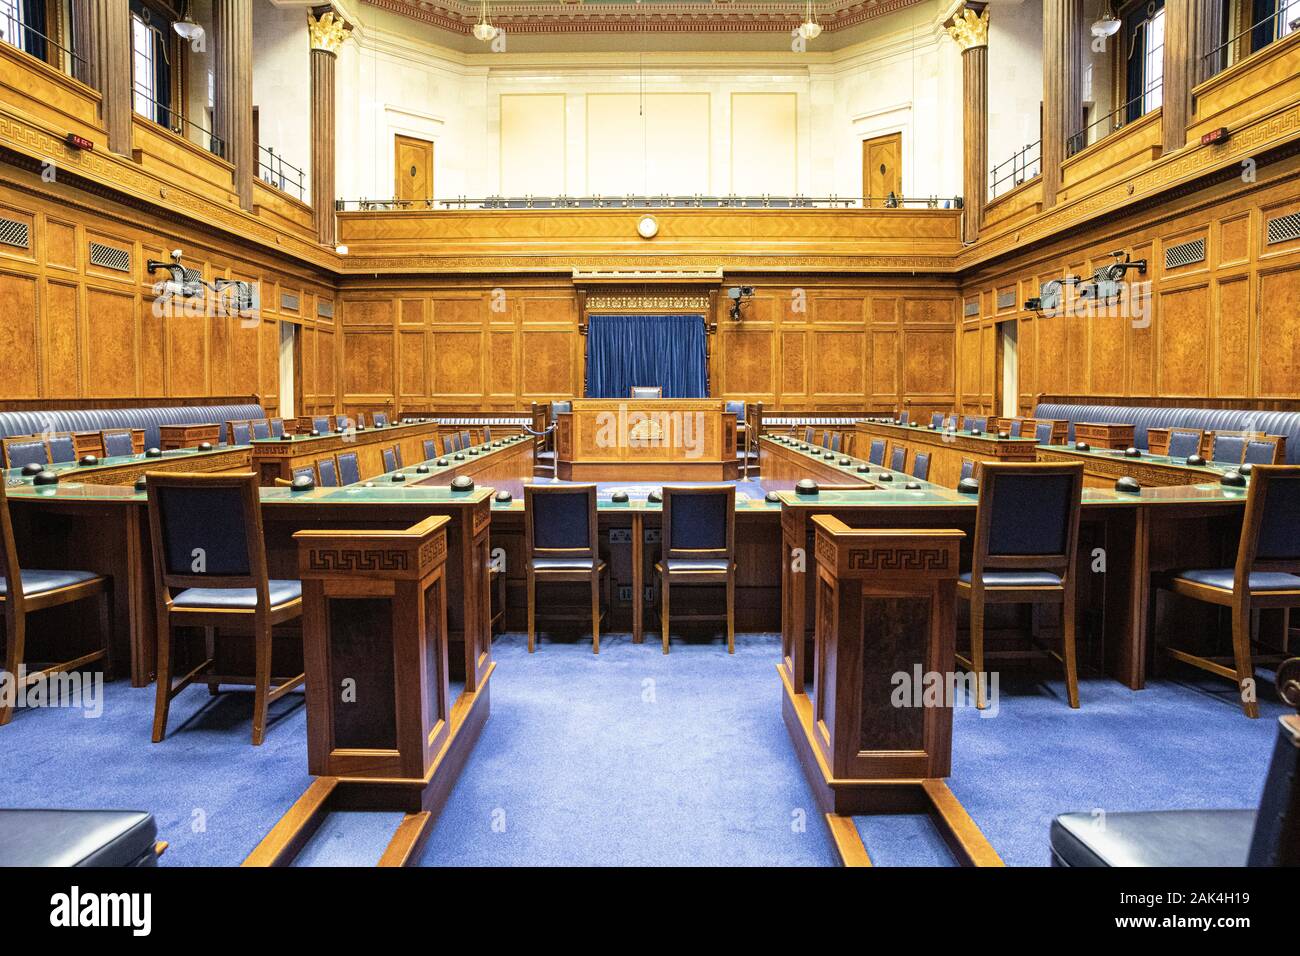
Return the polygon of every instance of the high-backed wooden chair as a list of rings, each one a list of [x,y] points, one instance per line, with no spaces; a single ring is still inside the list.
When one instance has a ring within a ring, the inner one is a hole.
[[[1211,448],[1211,457],[1213,461],[1221,463],[1241,464],[1245,450],[1245,436],[1225,433],[1215,433]]]
[[[122,457],[134,455],[134,440],[131,430],[122,430],[105,430],[101,432],[101,439],[104,451],[106,457]]]
[[[734,653],[735,554],[734,535],[735,511],[735,485],[705,485],[686,487],[663,486],[662,495],[662,559],[656,565],[661,584],[661,629],[663,652],[668,654],[670,645],[670,589],[672,585],[726,584],[727,652]],[[718,615],[693,615],[684,618],[679,615],[679,619],[713,619]]]
[[[1204,433],[1202,429],[1176,427],[1169,429],[1169,440],[1166,455],[1171,458],[1185,458],[1198,454],[1203,440]]]
[[[443,442],[445,453],[453,453],[460,450],[460,439],[458,434],[454,433],[445,437]]]
[[[340,484],[337,463],[333,457],[325,457],[317,460],[316,465],[319,478],[318,485],[322,487],[336,487]]]
[[[653,399],[662,398],[662,387],[652,386],[631,386],[629,397],[635,399]]]
[[[1021,438],[1024,421],[1019,418],[1012,418],[1008,427],[1008,435],[1012,438]]]
[[[959,481],[975,477],[974,476],[976,463],[973,459],[963,458],[959,477]]]
[[[1247,438],[1242,462],[1253,465],[1262,464],[1282,464],[1282,447],[1278,437],[1265,435]],[[53,441],[51,441],[52,459],[58,461],[53,456]]]
[[[962,422],[963,429],[968,430],[974,430],[987,431],[988,423],[988,416],[964,416]]]
[[[24,436],[15,438],[7,438],[3,440],[6,467],[13,469],[21,468],[29,464],[49,465],[50,461],[48,448],[44,439],[38,436]]]
[[[251,423],[246,421],[232,421],[228,423],[230,439],[230,444],[235,445],[247,445],[251,441],[252,435]]]
[[[1037,422],[1035,429],[1035,439],[1039,445],[1044,445],[1051,444],[1053,436],[1054,427],[1054,423],[1050,421]]]
[[[4,480],[0,480],[0,608],[3,612],[4,634],[4,671],[8,673],[11,693],[0,695],[0,727],[12,719],[14,702],[20,689],[51,674],[74,670],[102,659],[105,673],[111,676],[111,658],[113,599],[111,580],[93,572],[77,570],[24,569],[20,567]],[[97,599],[102,646],[98,649],[20,676],[20,668],[26,664],[27,618],[31,613],[91,598]]]
[[[883,466],[886,453],[886,449],[887,443],[885,439],[873,439],[870,443],[868,456],[869,463],[877,466]]]
[[[47,439],[47,444],[49,452],[50,463],[64,463],[75,462],[77,459],[75,439],[70,432],[48,434]]]
[[[944,425],[945,417],[945,413],[941,411],[933,412],[931,416],[931,424],[935,429],[940,428]]]
[[[913,457],[911,472],[912,476],[921,480],[928,480],[928,471],[930,464],[930,454],[926,453],[916,452]]]
[[[154,559],[157,623],[156,705],[152,740],[158,743],[165,737],[170,701],[196,680],[204,680],[214,695],[222,683],[249,684],[248,678],[215,674],[215,649],[219,628],[251,629],[255,660],[252,743],[259,746],[264,740],[269,705],[304,682],[301,673],[272,686],[272,627],[301,615],[301,583],[296,580],[268,580],[257,479],[254,474],[185,474],[152,472],[147,474],[148,507]],[[208,658],[185,674],[176,685],[172,679],[173,628],[178,625],[204,628]]]
[[[910,418],[910,411],[904,410],[899,413],[898,418],[899,424],[909,424]]]
[[[388,416],[385,412],[375,411],[372,416],[373,424],[377,427],[387,427],[389,420]]]
[[[422,443],[422,447],[425,460],[432,460],[439,457],[439,452],[438,441],[436,437],[424,439]]]
[[[399,449],[397,445],[381,448],[381,453],[383,465],[383,469],[385,473],[392,472],[398,470],[401,466],[399,459]]]
[[[905,471],[906,463],[907,449],[905,445],[897,444],[892,447],[889,467],[893,471],[901,473]]]
[[[276,438],[283,438],[285,434],[284,418],[271,418],[269,421],[269,432],[271,437]]]
[[[1255,660],[1252,655],[1252,612],[1263,608],[1284,608],[1283,636],[1289,626],[1289,609],[1300,606],[1300,466],[1256,465],[1252,470],[1235,566],[1231,567],[1181,570],[1156,578],[1155,585],[1180,595],[1231,609],[1233,646],[1232,665],[1166,645],[1166,653],[1175,659],[1237,682],[1242,694],[1243,709],[1248,717],[1258,717],[1258,703],[1252,692]],[[1150,601],[1152,634],[1157,601]]]
[[[251,421],[252,435],[254,439],[262,440],[269,439],[271,436],[269,420],[263,419],[261,420],[255,420]]]
[[[359,460],[356,452],[344,452],[337,456],[340,484],[347,485],[360,482],[362,478],[359,467]]]
[[[474,446],[474,442],[469,430],[462,430],[460,433],[460,447],[462,451]]]
[[[323,435],[333,431],[330,416],[318,416],[312,417],[312,429]]]
[[[599,558],[597,512],[597,488],[596,484],[541,485],[527,484],[525,488],[525,503],[528,649],[531,654],[535,649],[536,587],[539,582],[590,582],[591,594],[592,653],[599,653],[601,608],[600,599],[602,577],[608,583],[606,563]]]
[[[815,430],[812,426],[805,427],[804,442],[806,444],[811,445],[815,444]]]
[[[987,463],[982,463],[971,571],[958,577],[957,595],[970,602],[970,657],[957,659],[976,674],[977,708],[986,707],[985,669],[984,632],[985,605],[993,603],[1032,604],[1058,604],[1062,606],[1062,652],[1044,651],[1064,664],[1069,706],[1079,707],[1075,637],[1076,551],[1083,481],[1082,465]]]

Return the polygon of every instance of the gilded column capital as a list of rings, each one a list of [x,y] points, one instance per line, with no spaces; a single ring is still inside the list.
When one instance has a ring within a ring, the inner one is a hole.
[[[308,26],[311,49],[330,53],[336,55],[343,42],[351,34],[351,28],[342,17],[332,10],[327,10],[318,19],[312,12],[308,12]]]
[[[988,46],[989,11],[986,7],[978,14],[968,6],[963,6],[945,26],[949,34],[957,44],[962,53],[977,47]]]

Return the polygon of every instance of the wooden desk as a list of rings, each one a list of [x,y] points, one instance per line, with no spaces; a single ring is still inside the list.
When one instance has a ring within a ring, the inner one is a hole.
[[[215,447],[220,440],[222,426],[218,423],[209,424],[164,424],[159,426],[161,447],[163,451],[183,448],[196,447],[205,441]]]
[[[659,480],[711,481],[734,480],[738,475],[736,416],[726,413],[723,401],[686,399],[574,399],[571,412],[557,415],[556,443],[557,477],[563,480],[586,481],[633,480],[652,472]]]
[[[276,478],[291,480],[294,468],[311,466],[319,459],[349,452],[356,452],[361,475],[366,478],[384,473],[381,449],[395,445],[400,445],[403,462],[410,463],[426,461],[422,441],[437,436],[439,426],[433,422],[413,422],[339,432],[332,432],[318,436],[307,434],[287,435],[282,438],[256,439],[251,443],[253,468],[263,486],[272,486]]]
[[[130,485],[148,471],[229,473],[248,470],[250,459],[249,446],[218,446],[209,451],[202,451],[192,448],[164,451],[160,457],[149,458],[142,454],[101,458],[96,465],[83,466],[74,462],[51,465],[48,470],[58,475],[60,483],[73,483],[81,485]],[[9,481],[21,479],[21,470],[11,469],[4,474]]]
[[[968,459],[978,462],[1031,462],[1035,460],[1036,441],[1032,436],[1020,438],[999,438],[996,432],[973,435],[968,431],[948,431],[941,429],[860,422],[856,427],[855,451],[864,458],[873,439],[886,439],[890,449],[902,445],[909,450],[909,460],[918,451],[931,455],[929,474],[930,481],[949,488],[955,488],[960,479],[963,462]]]
[[[1123,450],[1134,445],[1135,439],[1135,426],[1131,424],[1076,422],[1074,426],[1074,439],[1101,448]]]
[[[1132,477],[1145,487],[1163,487],[1218,482],[1224,473],[1235,466],[1219,462],[1209,462],[1202,466],[1187,465],[1186,460],[1147,453],[1132,457],[1115,450],[1094,448],[1087,451],[1079,450],[1070,445],[1056,446],[1040,446],[1036,453],[1037,460],[1045,462],[1083,463],[1085,487],[1112,488],[1119,477]]]

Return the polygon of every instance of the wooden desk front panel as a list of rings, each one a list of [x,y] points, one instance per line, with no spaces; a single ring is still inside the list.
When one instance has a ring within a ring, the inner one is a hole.
[[[408,425],[373,428],[343,434],[333,433],[313,438],[277,441],[259,441],[253,447],[253,464],[261,485],[272,486],[275,478],[290,479],[295,468],[310,466],[320,459],[350,452],[356,452],[362,479],[368,479],[385,472],[381,451],[396,444],[400,446],[403,464],[410,465],[424,461],[423,440],[435,436],[439,427],[434,423],[420,425]]]
[[[734,459],[736,452],[736,418],[724,413],[724,405],[717,400],[574,400],[572,413],[557,415],[557,459],[578,463],[628,462],[659,463],[720,462]]]
[[[888,443],[886,463],[893,448],[903,445],[908,450],[906,470],[910,471],[917,451],[931,456],[928,481],[950,488],[956,487],[960,480],[963,463],[967,460],[979,462],[1035,462],[1035,441],[1031,439],[1001,439],[935,430],[861,422],[857,426],[856,447],[864,457],[873,439],[885,438]]]

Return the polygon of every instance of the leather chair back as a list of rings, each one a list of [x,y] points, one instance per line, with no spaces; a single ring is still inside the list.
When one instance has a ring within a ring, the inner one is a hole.
[[[746,406],[744,401],[727,401],[725,405],[725,409],[728,414],[732,414],[736,416],[738,425],[745,425],[745,412]]]
[[[1245,447],[1244,462],[1254,465],[1259,464],[1271,464],[1278,463],[1278,443],[1276,439],[1248,439]],[[51,440],[51,449],[53,452],[53,440]]]
[[[353,484],[361,481],[357,452],[345,452],[337,456],[338,469],[340,482],[344,485]]]
[[[804,443],[811,445],[815,443],[815,429],[810,426],[805,428],[805,432]]]
[[[1238,464],[1242,462],[1245,446],[1245,441],[1244,437],[1236,435],[1216,434],[1213,441],[1211,458],[1217,462]]]
[[[1013,418],[1009,424],[1008,433],[1010,437],[1015,438],[1021,437],[1023,421],[1019,418]]]
[[[331,424],[331,420],[329,416],[313,416],[312,421],[312,428],[323,435],[333,431]]]
[[[838,432],[830,433],[829,449],[832,451],[837,452],[841,451],[842,439],[842,434]]]
[[[48,451],[45,441],[39,438],[35,438],[28,440],[7,442],[5,447],[7,467],[12,468],[19,468],[32,463],[45,465],[50,463]]]
[[[298,467],[292,469],[291,474],[293,479],[305,476],[310,478],[316,484],[316,473],[314,465],[307,465]]]
[[[944,423],[945,415],[943,412],[933,412],[931,418],[931,423],[936,429],[942,427]]]
[[[1280,572],[1294,574],[1300,572],[1300,466],[1258,465],[1252,469],[1235,572],[1238,587],[1243,584],[1251,572]]]
[[[473,446],[473,443],[471,433],[467,430],[462,430],[460,433],[460,445],[461,449],[467,449]]]
[[[318,485],[322,487],[337,487],[339,484],[339,478],[337,465],[335,461],[332,457],[326,457],[318,460],[316,464],[319,477]]]
[[[284,421],[282,418],[273,418],[269,420],[269,428],[271,437],[276,438],[283,438],[285,434]]]
[[[1170,433],[1167,455],[1171,458],[1185,458],[1198,453],[1203,435],[1199,430],[1173,429]]]
[[[963,421],[963,426],[967,431],[976,429],[983,431],[987,431],[988,420],[987,416],[966,416]]]
[[[253,438],[261,440],[268,439],[271,437],[269,421],[265,420],[256,420],[251,423]]]
[[[386,473],[395,471],[400,467],[397,458],[397,450],[396,446],[382,448],[381,452],[383,464],[383,469]]]
[[[731,559],[734,555],[735,485],[706,485],[700,486],[663,486],[662,550],[664,559]]]
[[[443,441],[445,452],[452,453],[461,450],[459,434],[454,433],[445,437]]]
[[[975,463],[973,459],[963,459],[960,473],[959,480],[969,479],[974,477]]]
[[[386,427],[388,423],[388,417],[386,413],[380,412],[374,412],[372,417],[374,425],[377,427]]]
[[[63,463],[76,461],[75,442],[71,434],[57,434],[49,436],[48,443],[49,456],[52,463]]]
[[[490,443],[492,439],[491,436],[491,427],[485,424],[482,429],[482,438],[484,443]]]
[[[1300,715],[1281,718],[1275,744],[1261,798],[1246,864],[1250,867],[1265,866],[1300,866]]]
[[[1038,444],[1043,445],[1051,443],[1054,424],[1050,421],[1037,423],[1035,437]]]
[[[886,439],[873,439],[870,444],[868,456],[869,463],[878,466],[883,466],[886,452]]]
[[[1078,530],[1083,482],[1082,464],[1017,464],[985,462],[982,468],[972,560],[972,579],[980,582],[984,570],[1052,571],[1064,576],[1073,566]]]
[[[246,422],[231,422],[229,426],[230,430],[230,443],[233,445],[245,445],[249,443],[251,439],[251,430],[250,423]]]
[[[123,430],[121,431],[105,431],[101,433],[102,443],[106,457],[120,457],[134,455],[134,439],[131,431]]]
[[[905,470],[907,450],[905,446],[898,445],[893,448],[891,453],[890,470],[901,473]]]
[[[526,484],[525,489],[526,545],[529,560],[536,558],[598,558],[597,489],[596,484],[564,485],[544,485]]]
[[[913,477],[917,478],[924,481],[928,479],[928,471],[930,463],[930,454],[919,452],[914,455],[911,473]]]
[[[424,455],[426,460],[432,460],[439,457],[438,442],[436,437],[423,440],[422,445]]]

